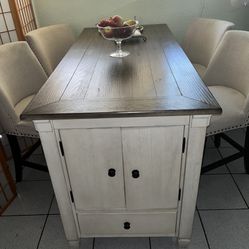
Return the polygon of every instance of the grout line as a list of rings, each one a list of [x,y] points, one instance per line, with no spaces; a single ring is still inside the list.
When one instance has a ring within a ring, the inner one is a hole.
[[[247,207],[248,210],[249,208],[248,204],[245,198],[238,185],[233,175],[231,173],[231,176],[238,190],[241,195],[241,196],[245,203]]]
[[[207,235],[204,225],[204,223],[203,222],[199,211],[198,208],[196,208],[200,221],[204,234],[205,238],[207,243],[208,249],[211,249],[209,241]]]
[[[53,197],[51,199],[50,205],[48,210],[47,213],[44,224],[42,229],[38,243],[36,249],[39,249],[40,243],[45,229],[45,225],[46,226],[49,215],[52,205],[54,197],[54,194]]]
[[[150,236],[149,239],[149,248],[152,249],[151,240]]]
[[[212,209],[207,209],[203,208],[205,209],[197,209],[200,211],[229,211],[244,210],[248,210],[248,208],[238,208],[224,209],[222,208],[218,209],[220,208]]]
[[[58,214],[53,213],[55,214],[51,213],[50,212],[49,216],[60,216],[59,212]]]
[[[95,245],[95,238],[93,238],[92,249],[94,249]]]

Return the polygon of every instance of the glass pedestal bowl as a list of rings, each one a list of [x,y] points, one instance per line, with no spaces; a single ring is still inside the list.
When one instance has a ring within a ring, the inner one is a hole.
[[[135,31],[138,26],[138,21],[135,21],[137,22],[133,25],[120,27],[109,27],[111,26],[103,27],[97,25],[98,30],[104,38],[108,40],[115,41],[117,46],[117,50],[109,55],[112,57],[116,57],[120,58],[128,56],[130,53],[122,50],[122,41],[127,39],[131,38]]]

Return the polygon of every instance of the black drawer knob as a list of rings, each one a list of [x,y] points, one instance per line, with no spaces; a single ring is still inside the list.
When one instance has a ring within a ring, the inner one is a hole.
[[[125,222],[124,224],[124,228],[125,230],[129,230],[130,228],[130,223],[129,222]]]
[[[135,178],[139,178],[140,176],[140,172],[137,170],[133,170],[132,173],[132,177]]]
[[[108,170],[108,176],[110,177],[114,177],[116,174],[116,170],[112,168]]]

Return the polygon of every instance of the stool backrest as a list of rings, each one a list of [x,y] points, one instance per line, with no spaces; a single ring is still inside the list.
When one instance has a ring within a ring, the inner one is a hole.
[[[229,87],[234,89],[238,91],[244,95],[247,99],[247,103],[245,103],[245,108],[248,109],[248,105],[249,93],[249,31],[228,31],[225,35],[217,49],[215,54],[212,59],[208,67],[205,75],[203,80],[208,86],[215,85],[219,85]]]
[[[214,53],[225,32],[230,29],[235,25],[233,23],[221,20],[212,19],[198,18],[190,25],[188,29],[183,43],[183,47],[185,51],[192,63],[199,64],[207,67],[210,61],[210,60]]]
[[[0,123],[4,130],[9,130],[9,126],[15,126],[19,121],[19,117],[15,110],[15,106],[22,100],[29,96],[36,94],[48,78],[36,57],[26,42],[14,42],[0,46]]]
[[[69,25],[63,24],[54,25],[37,29],[27,33],[25,37],[31,48],[37,57],[45,71],[48,76],[51,74],[69,49],[75,41],[75,36]]]

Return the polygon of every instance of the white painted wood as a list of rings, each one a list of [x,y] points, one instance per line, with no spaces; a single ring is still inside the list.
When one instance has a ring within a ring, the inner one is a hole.
[[[41,120],[37,121],[34,121],[34,124],[37,131],[42,132],[49,132],[53,131],[53,129],[50,121],[48,120]]]
[[[79,237],[110,236],[172,236],[177,237],[180,245],[184,247],[190,243],[203,152],[206,129],[210,119],[208,115],[200,115],[191,117],[172,117],[130,118],[111,119],[35,121],[35,128],[39,131],[61,215],[66,235],[71,245],[77,246]],[[58,144],[61,138],[64,146],[65,157],[61,157]],[[114,178],[107,176],[110,168],[116,169],[117,174]],[[136,179],[132,178],[132,172],[135,168],[140,171],[140,177]],[[128,230],[123,229],[124,221],[130,221],[132,229]],[[186,150],[182,155],[182,136],[186,137]],[[73,190],[75,202],[73,205],[70,199],[70,189]],[[182,188],[182,200],[178,201],[178,187]]]
[[[57,141],[54,132],[47,132],[39,131],[39,133],[46,160],[51,178],[52,183],[55,194],[60,212],[63,225],[66,237],[68,241],[75,241],[73,242],[79,241],[79,236],[77,231],[76,222],[73,212],[70,198],[65,179],[62,167],[60,155],[59,150],[57,146]],[[46,125],[49,126],[49,121]]]
[[[126,188],[127,208],[132,210],[135,209],[176,209],[178,204],[178,197],[180,178],[180,172],[182,151],[183,133],[183,126],[157,127],[130,128],[122,129],[122,134],[124,161],[125,181]],[[138,170],[140,174],[140,178],[133,178],[132,173],[133,170]]]
[[[189,124],[189,116],[163,116],[161,117],[151,117],[121,118],[116,118],[94,119],[86,119],[64,120],[55,120],[53,121],[53,125],[55,129],[65,129],[88,128],[99,128],[122,127],[130,127],[153,126],[168,126],[185,125]]]
[[[81,236],[86,237],[94,237],[119,235],[120,236],[127,236],[134,235],[138,236],[145,235],[145,236],[150,234],[151,236],[155,235],[174,236],[176,232],[175,229],[176,211],[167,211],[169,212],[147,213],[134,213],[104,214],[79,214],[78,217],[81,232]],[[130,229],[128,230],[124,229],[124,223],[129,221],[130,225]]]
[[[189,131],[189,135],[187,147],[186,160],[186,164],[184,182],[183,191],[181,212],[180,217],[179,232],[178,236],[179,240],[179,243],[184,244],[182,243],[190,242],[192,233],[192,228],[198,190],[200,174],[204,147],[206,130],[206,127],[202,125],[203,123],[201,119],[200,127],[190,127]],[[193,117],[193,120],[191,120],[191,123],[197,124],[199,117]],[[206,116],[207,124],[210,117]]]
[[[192,120],[191,118],[191,127],[207,127],[209,125],[211,117],[210,115],[204,115],[200,116],[196,115]]]
[[[125,206],[122,159],[121,142],[121,136],[120,129],[116,128],[111,129],[76,129],[60,130],[60,134],[65,152],[65,158],[71,185],[73,192],[75,204],[77,210],[100,210],[123,209]],[[115,169],[116,175],[113,177],[108,176],[108,169]]]

